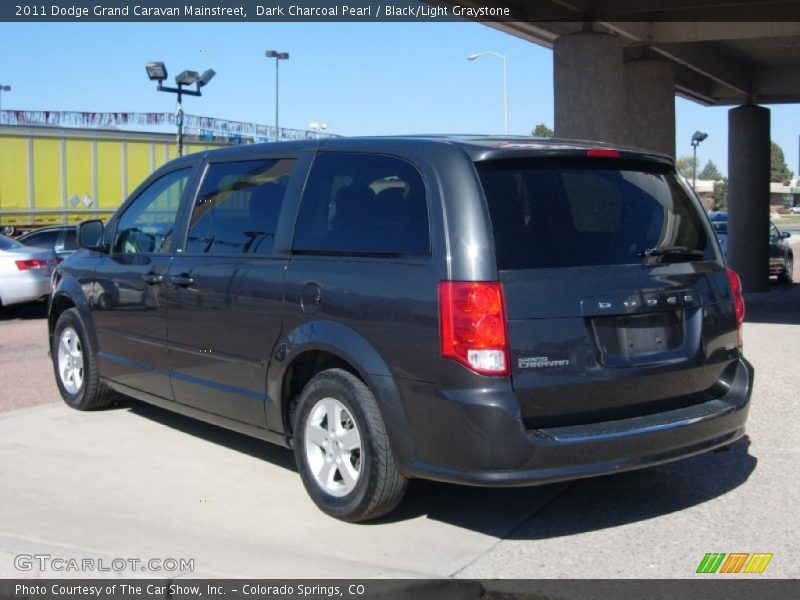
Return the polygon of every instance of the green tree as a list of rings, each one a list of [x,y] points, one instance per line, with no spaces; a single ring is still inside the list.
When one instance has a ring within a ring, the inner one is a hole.
[[[704,168],[698,173],[698,179],[704,180],[708,180],[717,182],[723,179],[723,177],[716,166],[710,159],[706,164]]]
[[[773,141],[771,144],[771,174],[770,181],[773,182],[785,183],[791,180],[794,174],[786,165],[784,153],[780,146]]]
[[[676,168],[684,177],[690,181],[693,179],[694,169],[694,160],[692,156],[684,156],[676,159],[675,164]]]
[[[712,197],[714,201],[713,209],[718,211],[727,209],[728,181],[727,177],[720,180],[715,181],[713,189]]]
[[[551,138],[555,137],[554,131],[549,128],[546,124],[540,123],[532,130],[532,134],[534,137]]]

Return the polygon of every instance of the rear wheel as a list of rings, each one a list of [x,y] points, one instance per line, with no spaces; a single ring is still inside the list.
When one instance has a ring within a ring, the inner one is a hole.
[[[71,407],[80,410],[90,410],[108,405],[113,399],[113,393],[100,382],[92,349],[89,343],[85,326],[76,308],[66,310],[59,316],[53,333],[51,353],[57,385],[64,401]]]
[[[406,491],[407,480],[397,471],[390,448],[384,424],[374,397],[365,384],[352,374],[340,369],[331,369],[318,374],[306,385],[299,400],[294,428],[295,438],[294,451],[299,472],[309,495],[321,510],[333,517],[352,522],[374,519],[389,513],[398,505]]]

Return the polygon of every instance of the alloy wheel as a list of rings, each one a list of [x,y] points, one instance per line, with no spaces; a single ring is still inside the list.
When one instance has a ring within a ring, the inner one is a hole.
[[[61,382],[66,391],[70,394],[77,394],[83,385],[84,373],[84,361],[82,347],[80,339],[76,330],[71,327],[67,327],[62,330],[59,341],[57,354],[58,362],[58,371]]]
[[[305,426],[305,453],[308,466],[317,484],[327,493],[336,497],[345,496],[354,490],[360,478],[362,465],[362,442],[360,432],[348,408],[336,398],[327,397],[318,401],[311,410]]]

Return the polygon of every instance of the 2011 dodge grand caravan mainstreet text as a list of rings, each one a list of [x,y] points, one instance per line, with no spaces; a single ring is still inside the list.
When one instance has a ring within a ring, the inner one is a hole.
[[[178,158],[150,175],[107,222],[83,222],[78,235],[83,249],[56,268],[49,311],[51,350],[57,383],[68,406],[81,410],[103,407],[117,392],[293,449],[301,478],[314,502],[329,515],[352,522],[386,515],[400,503],[410,477],[488,486],[520,486],[612,473],[672,461],[729,444],[743,435],[754,373],[742,354],[743,300],[738,276],[726,268],[713,232],[695,196],[665,156],[595,144],[515,138],[422,136],[315,140],[234,147]]]

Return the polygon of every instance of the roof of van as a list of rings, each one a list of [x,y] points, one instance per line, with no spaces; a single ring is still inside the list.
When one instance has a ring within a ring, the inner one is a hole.
[[[492,136],[472,134],[416,134],[414,135],[345,137],[281,142],[272,142],[223,148],[209,151],[210,155],[215,156],[221,154],[238,153],[251,148],[253,152],[280,148],[288,151],[352,149],[357,146],[373,146],[389,152],[392,145],[402,146],[407,149],[410,144],[442,144],[461,147],[474,161],[529,156],[595,156],[609,158],[615,157],[640,159],[672,164],[674,158],[651,150],[591,141],[555,138],[541,138],[526,136]]]

